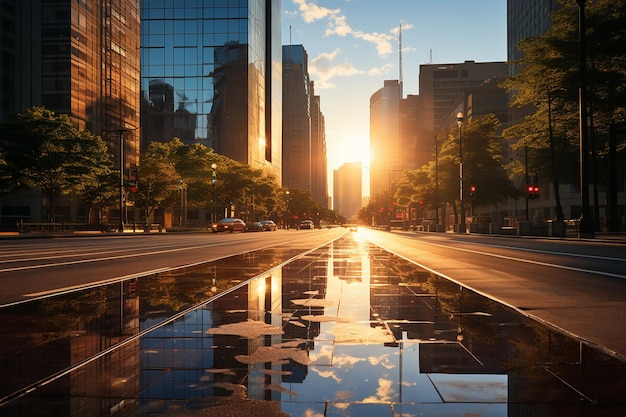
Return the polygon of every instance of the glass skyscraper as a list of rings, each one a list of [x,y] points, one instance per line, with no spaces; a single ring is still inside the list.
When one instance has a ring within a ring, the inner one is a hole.
[[[141,85],[142,149],[146,148],[151,141],[167,142],[177,136],[185,143],[201,143],[228,157],[256,168],[261,168],[281,181],[281,132],[282,68],[280,23],[281,0],[143,0],[141,4]]]

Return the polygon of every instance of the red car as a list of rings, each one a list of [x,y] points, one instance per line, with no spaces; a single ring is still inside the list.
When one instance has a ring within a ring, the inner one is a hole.
[[[221,232],[233,232],[237,231],[244,232],[246,227],[246,225],[244,221],[238,218],[224,218],[212,224],[212,230],[214,233]]]

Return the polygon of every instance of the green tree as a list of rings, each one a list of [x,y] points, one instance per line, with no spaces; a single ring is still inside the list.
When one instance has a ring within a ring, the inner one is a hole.
[[[202,208],[211,209],[215,205],[218,213],[223,213],[225,208],[235,206],[235,213],[240,216],[244,215],[249,219],[258,219],[278,210],[277,186],[275,179],[264,174],[261,170],[252,168],[219,154],[201,144],[185,145],[178,137],[167,143],[153,142],[141,156],[141,165],[139,171],[139,191],[135,197],[138,204],[145,207],[146,220],[156,205],[174,207],[180,200],[181,186],[185,190],[188,207],[198,209]],[[213,164],[216,164],[216,181],[213,185]]]
[[[525,56],[517,64],[520,71],[504,84],[512,96],[512,107],[535,109],[522,122],[506,130],[505,135],[512,143],[513,148],[528,150],[529,171],[538,171],[552,182],[556,193],[557,217],[562,217],[558,187],[560,183],[579,184],[579,122],[578,111],[579,59],[579,8],[575,1],[564,1],[562,7],[552,15],[553,25],[545,35],[522,41],[519,46]],[[608,161],[615,158],[618,153],[624,158],[624,141],[617,143],[611,127],[625,123],[626,117],[626,34],[622,29],[626,16],[626,1],[595,0],[586,4],[586,36],[588,96],[588,121],[592,159],[596,219],[599,213],[598,183],[618,175],[618,171]],[[522,166],[518,163],[515,168],[518,174],[522,173]],[[622,163],[621,177],[625,173]]]
[[[13,190],[21,188],[41,187],[49,202],[51,220],[55,221],[56,204],[58,196],[72,192],[79,194],[100,175],[105,173],[110,164],[110,156],[103,140],[87,131],[79,131],[72,123],[69,115],[58,115],[43,107],[33,107],[10,117],[8,121],[0,127],[0,146],[2,154],[6,160],[6,173],[12,178],[8,189]]]
[[[498,133],[501,124],[495,115],[492,114],[463,123],[462,130],[464,170],[464,202],[467,210],[471,205],[470,188],[473,184],[477,189],[474,202],[477,206],[497,205],[508,197],[517,197],[520,193],[509,178],[503,166],[501,147],[502,138]],[[425,205],[434,210],[436,200],[453,205],[455,216],[460,202],[459,183],[459,135],[457,127],[453,127],[440,146],[438,166],[436,167],[434,161],[416,170],[405,171],[402,177],[395,186],[396,190],[395,197],[403,207],[423,201]],[[436,180],[437,176],[439,184],[436,188]]]

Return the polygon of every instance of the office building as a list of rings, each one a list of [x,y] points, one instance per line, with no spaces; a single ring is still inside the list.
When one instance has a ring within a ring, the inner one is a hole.
[[[311,131],[311,84],[308,71],[308,55],[302,45],[285,45],[283,49],[283,132],[282,136],[283,156],[283,187],[312,192],[311,173],[311,158],[312,154]]]
[[[201,143],[234,160],[263,170],[281,182],[282,59],[281,42],[281,0],[222,1],[199,0],[194,2],[144,1],[141,8],[141,86],[142,148],[146,148],[151,141],[167,142],[177,136],[185,143]]]
[[[462,63],[438,64],[428,64],[420,65],[419,82],[420,95],[425,99],[425,117],[424,122],[428,124],[425,128],[436,134],[443,130],[447,130],[449,126],[443,124],[443,120],[447,117],[464,98],[465,94],[473,88],[488,80],[503,80],[508,74],[508,65],[504,62],[482,62],[466,61]]]
[[[283,130],[282,138],[283,154],[283,187],[297,189],[309,192],[314,200],[323,207],[328,207],[328,189],[326,140],[325,131],[325,120],[321,108],[321,97],[315,94],[314,81],[310,80],[308,69],[308,55],[303,45],[284,45],[283,50]]]
[[[311,99],[310,109],[311,113],[311,186],[311,193],[314,201],[318,202],[323,208],[329,208],[328,199],[327,149],[326,145],[325,122],[325,117],[321,110],[321,100],[320,96],[315,94],[314,81],[311,81],[310,89]]]
[[[1,22],[0,26],[1,42],[0,78],[2,87],[0,102],[0,122],[6,121],[8,116],[34,106],[44,106],[59,114],[68,114],[76,126],[101,136],[108,142],[116,166],[120,166],[120,145],[123,144],[124,164],[126,168],[139,163],[139,128],[140,122],[139,99],[139,43],[140,39],[139,4],[136,0],[53,1],[39,0],[5,0],[0,3]],[[19,218],[38,220],[44,218],[46,209],[36,189],[26,193],[4,197],[1,204],[3,223],[7,222],[6,214]],[[56,211],[67,219],[74,219],[78,216],[76,203],[62,200]]]
[[[333,209],[343,216],[349,221],[356,222],[358,212],[361,207],[362,197],[362,162],[351,162],[345,163],[338,169],[333,171],[333,199],[334,205]]]

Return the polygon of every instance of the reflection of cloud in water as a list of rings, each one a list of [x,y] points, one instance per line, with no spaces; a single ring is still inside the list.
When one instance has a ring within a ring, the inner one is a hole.
[[[331,322],[348,323],[352,321],[351,319],[342,317],[322,315],[303,315],[300,319],[315,322]]]
[[[236,374],[232,369],[228,369],[227,368],[223,369],[206,369],[205,371],[209,373],[217,374],[232,375],[236,375]]]
[[[371,356],[367,358],[367,361],[373,366],[381,365],[382,366],[387,369],[393,369],[396,367],[395,363],[391,362],[388,354],[383,354],[385,355],[377,356]]]
[[[396,392],[393,386],[394,384],[392,380],[382,378],[378,378],[378,387],[376,391],[376,396],[372,396],[364,398],[363,401],[365,403],[387,403],[392,402],[394,396]]]
[[[347,366],[351,367],[352,366],[359,362],[364,361],[364,360],[365,359],[347,355],[338,355],[340,356],[335,356],[333,360],[333,366],[336,366],[340,368]]]
[[[356,323],[339,323],[334,330],[335,339],[336,343],[353,344],[377,344],[392,343],[396,341],[392,333],[385,328],[379,327],[371,327],[367,325]]]
[[[267,347],[260,347],[251,355],[236,355],[235,358],[239,362],[250,365],[260,363],[270,362],[277,363],[284,363],[284,360],[289,359],[301,364],[306,365],[310,363],[310,360],[307,355],[307,352],[297,348],[276,348],[272,346]]]
[[[296,396],[298,396],[298,394],[285,388],[278,384],[268,384],[270,385],[266,385],[266,388],[270,390],[285,393],[289,395]]]
[[[321,307],[334,306],[337,304],[337,300],[323,299],[317,299],[312,298],[308,299],[295,299],[290,301],[296,305],[311,307]]]
[[[335,397],[335,401],[345,401],[350,399],[354,397],[354,392],[346,390],[341,390],[336,393]]]
[[[336,374],[334,370],[325,370],[330,368],[311,367],[310,370],[314,372],[320,376],[321,378],[328,379],[332,379],[338,384],[342,382],[342,379],[338,376]]]
[[[333,346],[329,345],[322,345],[319,350],[320,351],[310,351],[309,354],[310,358],[312,362],[317,362],[321,359],[330,359],[332,356],[333,350]]]
[[[284,334],[283,330],[279,327],[270,325],[259,321],[249,320],[247,321],[222,325],[217,327],[206,330],[205,334],[236,335],[247,338],[253,338],[265,335],[280,335]]]

